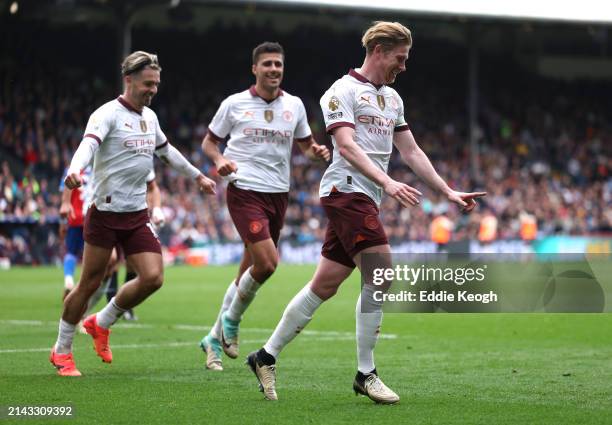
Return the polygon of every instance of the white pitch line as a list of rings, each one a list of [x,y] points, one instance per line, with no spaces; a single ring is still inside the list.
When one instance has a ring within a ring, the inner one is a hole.
[[[198,347],[197,343],[191,342],[172,342],[172,343],[150,344],[152,343],[144,344],[122,344],[112,345],[113,350],[120,349],[133,349],[156,348],[162,348],[183,347],[187,346]],[[44,348],[7,349],[0,349],[0,354],[30,353],[39,352],[49,352],[51,347],[46,347]],[[354,338],[341,337],[337,337],[318,337],[308,338],[309,340],[320,341],[328,341],[351,340]],[[257,343],[262,344],[267,341],[264,339],[254,339],[252,340],[242,340],[241,343],[249,344],[253,344]]]
[[[135,329],[150,329],[161,328],[192,331],[208,331],[212,328],[209,326],[186,324],[157,325],[150,324],[130,323],[122,322],[115,325],[114,328]],[[354,332],[334,331],[328,331],[310,330],[306,329],[301,332],[302,335],[325,337],[348,337],[355,338]],[[0,320],[0,325],[5,324],[17,326],[50,326],[57,327],[57,322],[47,322],[31,320]],[[262,328],[240,328],[243,333],[258,333],[271,334],[274,329]],[[382,334],[378,337],[382,339],[395,339],[399,336],[395,334]]]
[[[323,341],[328,341],[353,340],[356,336],[350,332],[305,330],[300,333],[304,335],[310,340]],[[160,325],[125,323],[119,323],[114,328],[135,329],[152,329],[161,327],[180,330],[207,331],[211,329],[207,326],[180,324],[166,326]],[[171,342],[173,343],[149,344],[120,344],[111,346],[114,349],[132,349],[155,348],[172,347],[197,346],[197,343],[191,342]],[[57,322],[46,322],[34,320],[0,320],[0,325],[25,326],[57,326]],[[0,354],[43,352],[48,352],[50,348],[46,347],[44,348],[28,348],[0,349]],[[241,330],[245,333],[260,333],[271,334],[274,330],[263,328],[245,328]],[[241,343],[263,343],[267,341],[264,339],[242,340]],[[397,339],[397,334],[381,334],[380,339]]]

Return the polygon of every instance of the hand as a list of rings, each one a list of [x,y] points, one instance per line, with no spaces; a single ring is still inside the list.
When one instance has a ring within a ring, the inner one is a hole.
[[[165,221],[165,215],[163,211],[160,207],[155,207],[152,209],[151,216],[151,222],[156,226],[160,227],[164,225]]]
[[[328,148],[327,147],[323,145],[314,144],[313,143],[312,148],[313,159],[321,159],[325,161],[326,162],[330,160],[331,156],[331,155]]]
[[[195,179],[198,185],[200,190],[207,194],[215,194],[216,192],[215,187],[216,189],[216,183],[211,179],[207,177],[202,174],[199,174]]]
[[[63,219],[74,218],[75,216],[73,209],[73,208],[70,202],[62,202],[60,206],[59,213],[60,217]]]
[[[229,160],[222,156],[215,164],[217,171],[220,175],[224,177],[232,173],[236,172],[238,168],[235,162]]]
[[[486,196],[487,192],[468,192],[470,193],[454,191],[453,189],[448,195],[448,200],[457,204],[462,207],[462,211],[466,212],[470,212],[475,208],[476,204],[475,198]]]
[[[405,207],[414,206],[420,203],[418,196],[422,196],[422,193],[416,189],[403,183],[398,182],[390,178],[389,178],[388,182],[383,186],[385,193],[397,200],[401,205]]]
[[[80,174],[80,172],[71,172],[69,171],[64,181],[64,183],[68,189],[75,189],[79,187],[83,184],[83,180]]]

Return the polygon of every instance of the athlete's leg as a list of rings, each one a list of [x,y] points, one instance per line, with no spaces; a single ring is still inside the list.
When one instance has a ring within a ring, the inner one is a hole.
[[[250,255],[252,266],[245,270],[240,279],[238,284],[237,293],[227,311],[226,315],[230,320],[240,322],[242,315],[254,298],[258,289],[274,272],[278,264],[279,260],[278,251],[272,239],[269,238],[258,242],[247,244],[247,250]]]
[[[154,252],[142,252],[126,256],[126,261],[133,269],[136,273],[136,277],[125,284],[120,288],[114,299],[117,306],[124,310],[132,308],[138,305],[154,292],[161,288],[163,281],[163,263],[161,254]]]
[[[374,362],[374,351],[380,332],[383,314],[381,297],[374,297],[374,292],[380,290],[384,291],[388,290],[390,282],[375,287],[371,281],[363,281],[361,292],[356,305],[356,331],[357,347],[358,369],[353,386],[355,393],[360,393],[379,403],[395,403],[399,400],[399,396],[385,385],[379,377]],[[388,269],[392,267],[389,244],[385,244],[366,248],[354,256],[353,260],[359,268],[363,279],[370,279],[372,266]],[[366,264],[372,260],[375,264]]]
[[[202,338],[199,345],[206,354],[207,358],[206,365],[208,369],[220,371],[223,370],[222,363],[222,346],[220,341],[222,329],[222,316],[227,310],[231,304],[236,293],[239,280],[243,274],[252,264],[250,254],[245,247],[239,268],[237,278],[230,283],[225,293],[219,313],[213,326],[208,334]]]
[[[385,290],[389,287],[386,284],[379,287],[375,287],[372,282],[364,282],[356,306],[356,331],[358,363],[358,371],[364,374],[370,373],[375,369],[373,353],[380,332],[380,328],[383,314],[382,309],[382,301],[376,301],[381,298],[374,297],[374,291],[382,289]],[[371,247],[364,249],[353,258],[363,276],[367,277],[369,273],[364,272],[364,268],[371,268],[364,263],[368,255],[372,256],[375,255],[376,267],[385,268],[391,268],[390,255],[390,246],[386,244]],[[383,264],[377,264],[381,262],[382,260]]]
[[[257,352],[250,353],[246,361],[259,380],[265,397],[270,400],[278,400],[275,388],[275,367],[276,359],[282,350],[308,324],[317,308],[326,300],[333,296],[341,284],[352,272],[353,268],[322,256],[313,278],[290,302],[287,306],[279,323],[265,345]]]
[[[287,306],[279,323],[271,336],[263,347],[266,352],[276,358],[282,350],[310,321],[317,308],[325,301],[335,295],[339,287],[352,273],[353,269],[322,256],[313,277],[304,287],[290,302]]]
[[[105,293],[107,293],[109,287],[111,283],[113,273],[116,273],[119,264],[118,260],[117,249],[113,249],[107,265],[104,277],[102,283],[90,298],[88,301],[87,309],[85,315],[86,317],[97,304]]]
[[[64,308],[60,325],[60,330],[55,349],[56,353],[65,354],[71,352],[72,341],[76,325],[79,321],[85,311],[89,299],[99,286],[104,276],[105,269],[112,250],[85,243],[83,262],[83,269],[79,283],[70,293],[64,301]]]

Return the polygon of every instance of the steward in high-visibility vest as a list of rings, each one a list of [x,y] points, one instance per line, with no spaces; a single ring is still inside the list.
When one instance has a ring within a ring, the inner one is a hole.
[[[449,218],[444,215],[439,215],[431,221],[430,230],[430,236],[432,241],[438,244],[445,245],[450,241],[453,227],[453,223]]]
[[[490,213],[486,213],[481,220],[480,225],[478,236],[480,242],[488,243],[494,241],[497,237],[497,232],[498,220],[494,215]]]
[[[519,216],[520,226],[520,236],[522,240],[527,241],[532,241],[536,239],[538,229],[537,228],[537,221],[534,215],[525,212],[521,212]]]

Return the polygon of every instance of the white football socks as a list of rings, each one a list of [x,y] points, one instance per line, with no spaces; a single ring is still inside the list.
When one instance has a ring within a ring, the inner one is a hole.
[[[224,312],[228,310],[233,300],[236,293],[237,287],[234,279],[228,287],[224,296],[221,308],[218,315],[215,323],[212,328],[210,332],[211,336],[216,339],[220,339],[221,331],[221,316]]]
[[[127,309],[119,308],[115,302],[115,297],[113,297],[108,303],[101,311],[97,313],[96,318],[97,325],[103,328],[107,329],[111,327]]]
[[[272,335],[264,346],[265,351],[276,358],[287,344],[292,341],[299,332],[310,322],[315,311],[324,302],[310,289],[310,281],[290,302],[287,306],[280,321],[276,327]]]
[[[237,291],[226,314],[226,317],[233,321],[237,322],[241,320],[242,316],[254,298],[261,284],[254,280],[250,272],[251,268],[248,268],[243,274],[240,279]]]
[[[58,338],[55,345],[55,352],[59,354],[67,354],[72,352],[72,343],[76,328],[76,325],[71,324],[61,319],[59,325],[59,329]]]
[[[365,285],[357,301],[356,308],[356,329],[358,369],[361,373],[368,373],[375,369],[374,360],[374,351],[378,338],[383,315],[382,308],[382,303],[374,301],[373,294],[373,285]]]

